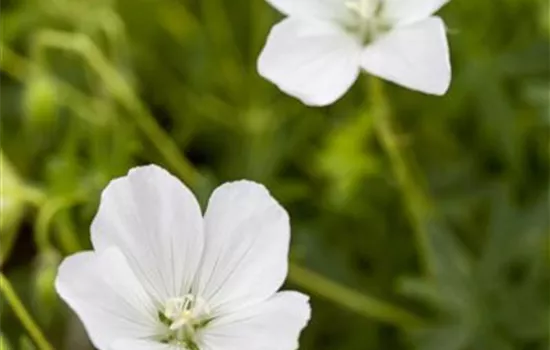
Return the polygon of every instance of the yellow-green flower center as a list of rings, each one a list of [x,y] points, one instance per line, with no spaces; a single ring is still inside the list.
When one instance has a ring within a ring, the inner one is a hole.
[[[199,350],[196,340],[196,332],[207,325],[211,320],[211,311],[208,305],[204,299],[190,294],[183,295],[185,296],[170,299],[165,303],[164,310],[159,311],[159,319],[168,327],[167,334],[163,337],[162,341],[168,343],[182,346],[184,349],[195,350]]]

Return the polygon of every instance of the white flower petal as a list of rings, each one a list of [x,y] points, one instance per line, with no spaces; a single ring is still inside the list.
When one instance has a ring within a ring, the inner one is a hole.
[[[282,13],[288,16],[297,17],[307,19],[314,19],[335,20],[346,21],[351,15],[350,11],[345,5],[345,0],[267,0],[272,6]]]
[[[408,88],[431,94],[442,95],[448,90],[451,78],[451,70],[448,45],[443,21],[437,17],[430,17],[429,19],[406,26],[395,29],[372,43],[364,49],[362,57],[362,66],[367,72]]]
[[[404,25],[409,24],[426,19],[432,15],[445,5],[450,0],[383,0],[381,17],[395,25]]]
[[[159,350],[181,350],[182,348],[177,345],[172,345],[148,340],[132,339],[119,339],[112,344],[110,350]]]
[[[356,79],[360,70],[361,45],[357,39],[340,28],[327,22],[313,21],[306,21],[294,18],[287,18],[273,27],[258,61],[258,70],[261,75],[275,84],[284,92],[297,98],[307,105],[318,106],[331,104],[341,97],[350,87]]]
[[[149,293],[159,302],[188,293],[199,263],[204,242],[202,217],[199,205],[191,192],[176,178],[163,169],[152,165],[132,169],[127,176],[112,181],[103,192],[99,209],[92,225],[92,240],[95,250],[100,251],[112,245],[120,248],[138,277]]]
[[[205,245],[204,254],[195,290],[197,295],[205,299],[215,314],[267,299],[275,293],[282,284],[287,274],[290,233],[289,219],[286,212],[262,185],[243,180],[222,185],[212,193],[205,215]]]
[[[60,265],[55,283],[56,289],[61,298],[75,311],[82,321],[91,340],[97,348],[104,350],[108,349],[113,340],[122,337],[145,337],[157,335],[161,325],[158,320],[155,306],[128,265],[123,255],[115,246],[100,253],[88,252],[78,253],[67,258]]]
[[[200,343],[208,350],[216,350],[220,349],[229,350],[294,350],[298,348],[298,340],[300,332],[306,325],[310,317],[310,308],[307,296],[296,292],[280,292],[268,300],[231,315],[224,316],[213,321],[205,331]]]

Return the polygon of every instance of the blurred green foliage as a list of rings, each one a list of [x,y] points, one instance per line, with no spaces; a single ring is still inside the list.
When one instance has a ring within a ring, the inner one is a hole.
[[[265,183],[291,214],[293,225],[292,260],[359,292],[398,305],[424,319],[423,326],[413,328],[384,319],[356,314],[339,303],[322,298],[323,292],[296,277],[289,285],[312,294],[313,317],[301,340],[301,349],[543,350],[549,347],[550,280],[549,169],[550,88],[549,7],[547,0],[505,0],[499,1],[453,0],[441,13],[448,26],[454,73],[450,93],[439,99],[388,85],[384,88],[394,118],[400,125],[399,143],[408,155],[415,176],[427,189],[438,215],[426,222],[427,245],[420,249],[389,162],[374,129],[368,87],[358,83],[341,101],[328,108],[312,109],[283,94],[256,74],[256,59],[271,26],[281,17],[264,0],[3,0],[1,6],[1,211],[0,232],[2,269],[56,349],[90,349],[82,329],[68,308],[56,297],[52,282],[61,256],[89,247],[89,225],[98,205],[99,193],[109,180],[137,164],[156,163],[165,166],[193,187],[203,204],[214,187],[229,179],[248,178]],[[32,343],[2,297],[0,348],[33,349]],[[425,272],[420,262],[429,255],[435,269]]]

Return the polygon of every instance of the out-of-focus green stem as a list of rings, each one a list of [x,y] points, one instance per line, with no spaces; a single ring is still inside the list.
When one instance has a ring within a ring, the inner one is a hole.
[[[11,307],[15,314],[40,350],[54,350],[53,346],[48,341],[41,330],[26,309],[7,278],[5,277],[3,273],[0,273],[0,290],[4,296],[5,300]]]
[[[75,113],[75,115],[93,124],[100,125],[105,123],[104,117],[95,113],[92,109],[86,107],[97,102],[77,90],[70,85],[50,76],[50,78],[55,80],[56,90],[60,96],[59,103],[65,105]],[[29,72],[38,70],[37,64],[20,56],[2,43],[0,43],[0,69],[12,77],[24,83],[28,79],[32,79]]]
[[[34,206],[38,207],[43,204],[46,200],[47,197],[45,193],[41,190],[35,187],[28,185],[23,185],[19,190],[21,193],[21,197],[26,201]]]
[[[34,225],[35,241],[40,251],[45,251],[51,248],[51,245],[49,237],[49,230],[50,224],[54,217],[59,211],[72,206],[84,199],[80,196],[73,196],[71,197],[63,197],[54,199],[49,201],[40,207],[38,215]],[[67,252],[73,253],[79,250],[79,242],[75,235],[70,233],[70,231],[60,231],[61,238],[60,240],[63,250]]]
[[[70,219],[66,212],[62,212],[64,213],[59,213],[55,223],[55,226],[58,233],[58,237],[60,246],[62,250],[66,254],[73,254],[83,249],[77,237],[74,233],[77,229],[74,224]]]
[[[0,181],[2,188],[2,194],[8,196],[16,198],[36,207],[40,207],[46,200],[46,195],[40,189],[27,185],[23,184],[19,184],[10,188],[6,188],[4,184]]]
[[[333,301],[363,316],[391,324],[407,328],[414,328],[422,325],[423,321],[416,316],[408,312],[393,305],[356,291],[326,278],[319,274],[291,262],[289,270],[289,280],[312,293]]]
[[[428,232],[426,230],[426,222],[431,214],[431,206],[430,201],[421,184],[420,179],[416,178],[411,169],[412,161],[406,154],[406,150],[400,146],[396,124],[392,119],[391,111],[387,100],[383,90],[383,82],[375,77],[369,76],[368,92],[371,98],[373,115],[376,132],[379,139],[391,163],[392,169],[403,198],[404,204],[408,214],[416,236],[416,240],[424,268],[429,273],[433,273],[433,260],[430,253]]]
[[[86,35],[49,30],[44,30],[36,38],[37,51],[42,47],[54,48],[72,52],[80,55],[104,83],[107,89],[132,115],[133,119],[139,128],[143,132],[178,175],[188,184],[194,183],[200,175],[195,170],[188,160],[183,156],[176,144],[157,123],[154,118],[133,91],[130,85],[108,61],[93,42]]]

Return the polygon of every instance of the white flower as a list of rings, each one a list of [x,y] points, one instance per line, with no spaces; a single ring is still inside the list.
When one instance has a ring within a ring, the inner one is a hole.
[[[56,284],[58,293],[80,317],[94,345],[101,350],[198,350],[292,350],[297,348],[299,334],[311,315],[307,296],[295,292],[277,292],[286,277],[290,230],[288,217],[284,209],[274,200],[263,186],[249,181],[240,181],[224,184],[213,192],[203,219],[200,208],[194,196],[179,180],[157,166],[146,166],[133,169],[124,177],[112,181],[103,192],[99,209],[91,227],[92,251],[78,253],[65,259],[59,268]]]
[[[442,96],[447,90],[451,80],[449,54],[444,22],[438,17],[431,16],[449,0],[266,0],[288,17],[273,27],[258,61],[258,70],[261,75],[275,84],[283,91],[310,105],[328,105],[340,98],[350,87],[357,78],[362,69],[374,75],[411,89]]]

